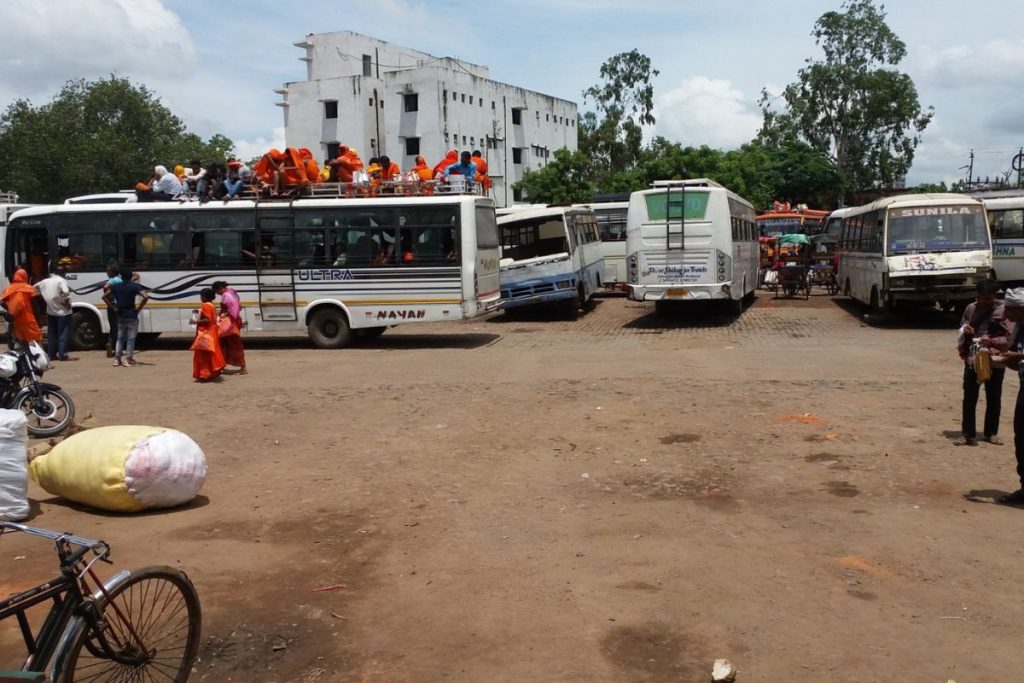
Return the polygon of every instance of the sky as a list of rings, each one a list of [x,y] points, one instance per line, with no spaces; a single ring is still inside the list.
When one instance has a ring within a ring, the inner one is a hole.
[[[652,132],[684,144],[732,149],[752,139],[762,122],[757,104],[762,88],[776,94],[796,78],[806,59],[822,55],[810,34],[815,20],[824,12],[839,9],[840,0],[528,0],[483,2],[456,0],[283,1],[87,0],[0,0],[0,108],[20,98],[44,105],[68,79],[123,76],[148,87],[195,132],[205,137],[219,132],[231,138],[240,157],[250,158],[284,142],[283,118],[274,89],[305,76],[301,50],[293,45],[307,34],[351,30],[440,56],[452,56],[488,66],[493,79],[582,103],[581,91],[598,82],[601,63],[616,53],[638,48],[661,73],[654,81],[656,123]],[[975,176],[997,176],[1009,170],[1012,158],[1024,143],[1024,4],[1019,0],[982,0],[975,5],[945,0],[893,0],[886,6],[888,24],[907,45],[907,58],[898,66],[915,80],[921,104],[936,111],[917,151],[908,184],[963,179],[971,150],[975,151]]]

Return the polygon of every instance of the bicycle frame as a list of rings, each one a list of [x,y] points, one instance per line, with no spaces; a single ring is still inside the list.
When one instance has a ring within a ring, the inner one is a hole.
[[[29,589],[0,602],[0,622],[13,616],[17,619],[28,654],[21,671],[44,672],[84,620],[93,625],[98,624],[99,617],[94,608],[96,600],[130,572],[121,572],[105,585],[99,582],[91,568],[96,561],[107,561],[110,550],[105,542],[36,528],[10,522],[0,522],[0,535],[7,531],[16,531],[53,540],[60,562],[60,576]],[[31,608],[48,601],[54,601],[38,633],[33,633],[26,614]],[[86,580],[88,574],[98,587],[95,593],[90,590]],[[87,560],[91,552],[95,556]]]

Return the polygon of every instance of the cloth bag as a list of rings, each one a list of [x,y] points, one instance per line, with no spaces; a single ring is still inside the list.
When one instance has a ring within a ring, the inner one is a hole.
[[[109,426],[84,431],[67,438],[47,453],[34,459],[28,467],[32,479],[48,492],[75,502],[110,511],[129,512],[182,505],[194,499],[201,488],[207,472],[205,455],[199,446],[185,434],[176,430],[149,426]]]
[[[27,496],[28,474],[27,449],[27,418],[20,410],[0,410],[0,521],[19,521],[28,517],[30,509]]]

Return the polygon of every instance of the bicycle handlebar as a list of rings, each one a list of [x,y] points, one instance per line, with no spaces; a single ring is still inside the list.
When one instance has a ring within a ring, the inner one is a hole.
[[[92,550],[98,552],[105,552],[110,550],[106,541],[90,539],[72,534],[57,532],[13,522],[0,522],[0,531],[7,530],[16,531],[48,539],[58,543],[62,542],[81,547],[85,551]],[[80,556],[85,553],[74,553]]]

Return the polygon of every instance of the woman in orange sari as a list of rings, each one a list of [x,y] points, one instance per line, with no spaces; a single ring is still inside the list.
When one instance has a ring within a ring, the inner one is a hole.
[[[218,334],[217,313],[213,302],[215,298],[214,289],[205,287],[200,294],[202,303],[196,324],[197,328],[196,336],[191,348],[194,352],[193,365],[193,376],[197,382],[206,382],[219,379],[225,366],[225,361],[221,348]]]
[[[14,274],[11,283],[0,296],[0,301],[7,309],[13,318],[14,336],[19,340],[25,343],[42,340],[42,334],[36,318],[32,300],[37,294],[35,288],[28,284],[28,274],[23,268],[18,268]]]
[[[428,166],[423,156],[416,156],[416,165],[409,171],[416,174],[421,181],[427,181],[432,180],[434,175],[430,166]]]

